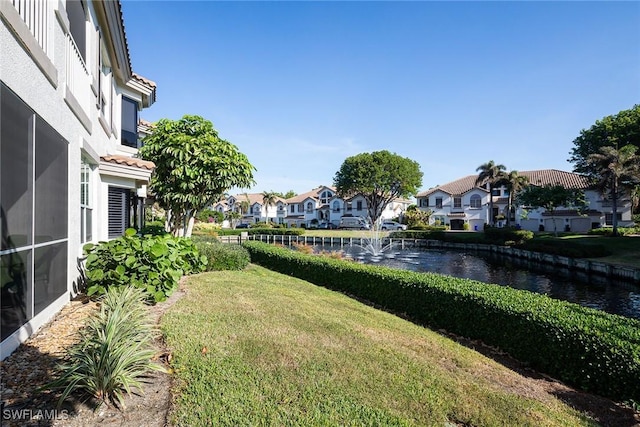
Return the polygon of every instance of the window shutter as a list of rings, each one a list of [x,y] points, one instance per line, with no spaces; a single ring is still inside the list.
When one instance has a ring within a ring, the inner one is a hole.
[[[130,190],[116,187],[109,187],[108,192],[108,238],[116,238],[123,235],[130,222],[130,205],[129,196]]]

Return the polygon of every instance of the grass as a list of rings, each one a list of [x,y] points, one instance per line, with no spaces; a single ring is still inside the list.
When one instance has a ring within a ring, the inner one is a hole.
[[[516,425],[520,426],[591,425],[585,417],[546,394],[538,400],[521,396],[532,392],[521,377],[491,360],[438,334],[334,292],[252,265],[244,271],[206,273],[190,277],[187,282],[188,293],[163,316],[162,328],[173,355],[173,365],[177,380],[175,404],[172,414],[173,424],[187,426],[210,425],[439,425]]]
[[[612,254],[608,256],[595,258],[589,258],[595,261],[619,265],[624,265],[638,268],[640,265],[640,236],[632,236],[614,237],[590,235],[567,234],[556,238],[551,234],[544,234],[540,235],[536,235],[536,239],[557,241],[559,245],[565,240],[585,245],[602,245]]]

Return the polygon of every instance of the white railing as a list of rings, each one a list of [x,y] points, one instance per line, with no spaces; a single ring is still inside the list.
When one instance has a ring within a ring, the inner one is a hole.
[[[91,80],[85,63],[71,35],[67,33],[66,62],[66,84],[69,90],[85,113],[88,114],[90,110],[90,103],[91,89],[90,91]]]
[[[51,49],[50,45],[49,28],[50,17],[53,15],[52,1],[48,0],[10,0],[27,26],[34,37],[47,55],[49,55]]]

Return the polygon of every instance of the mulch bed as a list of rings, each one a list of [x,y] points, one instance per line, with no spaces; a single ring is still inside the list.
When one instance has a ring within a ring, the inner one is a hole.
[[[144,382],[142,392],[134,390],[135,394],[126,396],[124,408],[103,405],[97,409],[94,401],[69,400],[58,408],[60,393],[38,389],[52,380],[55,367],[62,359],[67,348],[77,341],[77,334],[88,315],[97,310],[98,304],[85,298],[81,297],[66,305],[52,320],[24,343],[10,356],[0,363],[0,397],[2,404],[0,424],[4,426],[57,426],[80,427],[96,425],[119,426],[168,426],[168,415],[171,405],[172,378],[168,373],[154,372]],[[185,293],[181,286],[167,301],[148,307],[151,318],[157,323],[164,312]],[[158,351],[157,362],[167,367],[167,352],[164,344],[160,338],[153,342]]]

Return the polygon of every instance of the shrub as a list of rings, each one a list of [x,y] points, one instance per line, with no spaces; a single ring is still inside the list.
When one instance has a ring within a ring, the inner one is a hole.
[[[529,362],[533,367],[587,390],[621,400],[631,399],[636,401],[640,400],[640,321],[599,311],[525,291],[463,279],[427,273],[419,273],[308,255],[259,242],[252,241],[243,243],[249,251],[253,262],[279,272],[364,299],[397,312],[405,313],[418,322],[427,324],[436,329],[442,329],[499,347],[520,360]]]
[[[128,229],[122,237],[95,245],[87,244],[83,248],[87,257],[86,261],[87,295],[92,296],[104,295],[110,287],[132,286],[144,290],[147,301],[152,302],[164,301],[177,287],[179,279],[184,275],[204,270],[207,260],[205,256],[200,256],[192,241],[187,238],[175,238],[169,235],[157,236],[137,236],[134,229]]]
[[[613,236],[613,227],[599,227],[601,228],[591,229],[587,234],[596,235],[609,236]],[[620,236],[624,236],[636,234],[640,234],[640,227],[618,227],[618,233]]]
[[[164,221],[150,221],[145,223],[145,226],[140,229],[139,232],[140,235],[164,235],[169,233],[165,230]]]
[[[215,241],[207,241],[204,240],[196,242],[196,246],[200,254],[208,259],[206,271],[236,270],[242,270],[250,263],[250,257],[248,251],[240,245],[232,244],[225,244]]]
[[[201,222],[199,223],[195,223],[193,227],[193,235],[204,235],[215,236],[219,235],[221,228],[220,224],[213,223]]]
[[[147,313],[143,302],[144,295],[143,290],[129,287],[110,288],[102,298],[100,310],[87,319],[85,328],[81,329],[79,342],[68,349],[64,360],[57,368],[58,378],[45,387],[63,390],[59,404],[76,392],[98,399],[98,404],[113,402],[123,407],[124,391],[130,395],[132,388],[142,389],[140,381],[152,370],[164,370],[161,366],[154,364],[151,360],[155,353],[151,345],[154,334],[154,330],[147,317]]]
[[[485,239],[488,242],[502,244],[507,241],[512,241],[519,244],[532,239],[534,235],[533,232],[526,230],[520,230],[510,227],[496,228],[498,227],[486,227],[484,231]]]
[[[252,228],[247,230],[249,235],[261,235],[259,234],[266,235],[304,235],[304,229],[292,229],[270,228]]]

